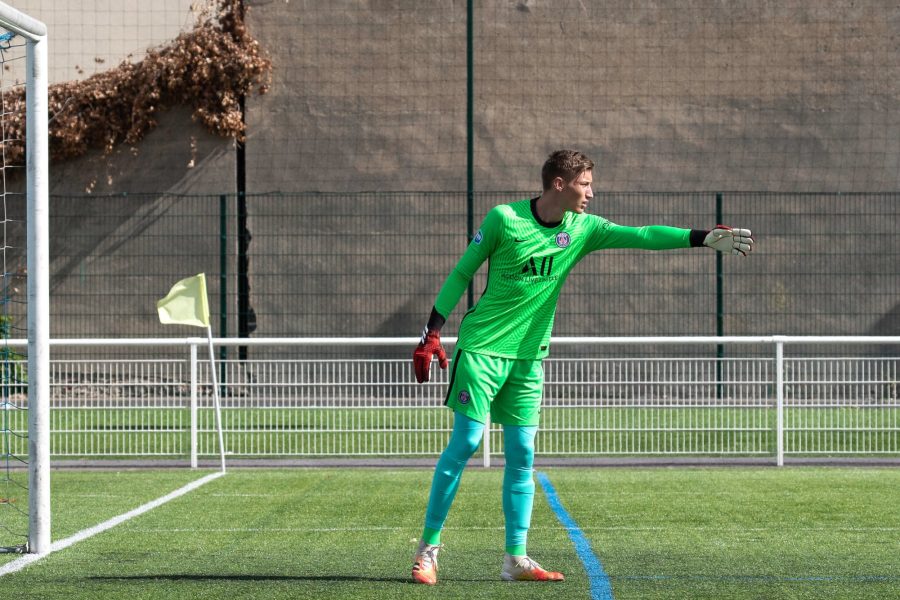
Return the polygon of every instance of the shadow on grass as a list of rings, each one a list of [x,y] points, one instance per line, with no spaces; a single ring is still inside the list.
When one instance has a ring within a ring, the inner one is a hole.
[[[802,583],[806,582],[863,583],[876,583],[900,581],[900,577],[889,575],[870,575],[798,576],[733,575],[712,575],[708,576],[696,575],[622,575],[620,576],[611,576],[610,580],[631,581],[696,581],[766,583]]]
[[[228,575],[218,574],[159,574],[157,575],[108,576],[87,577],[83,579],[98,582],[129,582],[176,581],[180,582],[193,581],[221,581],[234,582],[247,581],[251,582],[280,581],[292,582],[305,581],[320,582],[324,581],[343,582],[377,582],[400,583],[415,585],[421,585],[414,582],[408,577],[373,577],[354,575],[265,575],[239,574]],[[486,579],[471,579],[454,578],[445,580],[449,582],[477,582],[494,581]]]

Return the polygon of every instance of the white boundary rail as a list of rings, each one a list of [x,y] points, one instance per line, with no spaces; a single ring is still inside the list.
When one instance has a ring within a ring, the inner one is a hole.
[[[545,361],[546,387],[538,450],[542,456],[763,456],[783,465],[785,456],[900,456],[900,337],[794,336],[704,337],[558,337],[551,340],[555,348],[580,347],[579,352],[604,347],[631,347],[626,357],[584,358],[550,358]],[[219,338],[214,345],[264,347],[268,357],[295,347],[365,349],[362,358],[227,360],[218,365],[223,398],[224,430],[229,454],[245,457],[389,457],[436,456],[442,449],[451,426],[450,411],[442,408],[448,372],[433,368],[433,381],[424,385],[415,384],[408,358],[383,358],[385,348],[412,349],[417,338]],[[51,339],[51,348],[84,348],[83,358],[52,360],[53,454],[59,457],[188,457],[195,467],[199,456],[217,456],[208,363],[199,359],[198,348],[207,344],[206,337],[151,339]],[[91,359],[90,348],[146,347],[149,358],[123,360]],[[502,430],[494,426],[482,452],[485,465],[502,452]],[[185,347],[185,358],[159,359],[159,347]],[[850,346],[866,350],[836,357],[833,350]],[[734,357],[717,358],[711,348],[724,345]],[[824,357],[809,347],[832,349]],[[646,357],[630,357],[646,347]]]

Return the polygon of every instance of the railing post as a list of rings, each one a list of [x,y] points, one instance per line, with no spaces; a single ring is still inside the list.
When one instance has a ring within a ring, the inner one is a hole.
[[[776,352],[776,380],[775,384],[776,388],[776,462],[779,467],[784,465],[784,342],[779,336],[775,336]]]
[[[482,447],[483,451],[483,465],[486,469],[490,467],[490,429],[491,425],[490,416],[489,414],[486,416]]]
[[[197,378],[198,364],[198,351],[196,343],[191,343],[190,346],[190,467],[195,470],[198,466],[198,411],[197,407],[198,397],[198,382]]]

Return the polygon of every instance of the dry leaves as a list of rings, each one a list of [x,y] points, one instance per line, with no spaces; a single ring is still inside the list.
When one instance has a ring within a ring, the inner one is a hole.
[[[83,80],[55,85],[49,88],[48,107],[52,119],[49,126],[51,160],[63,160],[84,154],[89,149],[102,147],[107,153],[120,143],[134,144],[155,127],[160,113],[175,105],[187,105],[193,107],[193,117],[213,133],[242,140],[245,132],[240,105],[241,97],[251,92],[265,93],[272,67],[270,59],[248,32],[241,11],[239,0],[218,0],[218,16],[204,18],[189,32],[182,34],[167,46],[149,50],[145,58],[136,64],[124,60],[118,67]],[[2,101],[7,114],[3,125],[5,140],[25,140],[24,87],[4,93]],[[8,143],[5,152],[7,165],[24,163],[24,143]]]

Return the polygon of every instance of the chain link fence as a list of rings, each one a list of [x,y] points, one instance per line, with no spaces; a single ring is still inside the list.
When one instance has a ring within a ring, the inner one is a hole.
[[[467,202],[466,193],[351,193],[258,194],[249,197],[148,195],[56,197],[51,200],[52,266],[52,337],[162,337],[191,334],[190,329],[160,325],[154,305],[179,278],[206,272],[216,337],[367,336],[410,336],[420,331],[438,291],[467,244]],[[895,234],[900,194],[599,193],[590,209],[617,223],[632,225],[659,224],[707,229],[719,221],[751,228],[759,243],[746,260],[694,248],[663,252],[612,250],[591,254],[572,272],[561,297],[554,334],[562,336],[683,335],[897,335],[900,331],[900,241]],[[475,194],[472,218],[475,228],[492,205],[534,195],[529,192]],[[468,300],[465,295],[449,320],[446,331],[455,332]],[[485,267],[473,281],[473,300],[485,286]]]

